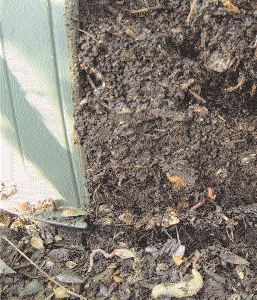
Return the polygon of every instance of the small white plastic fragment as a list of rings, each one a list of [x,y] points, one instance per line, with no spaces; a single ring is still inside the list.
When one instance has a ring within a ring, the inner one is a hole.
[[[187,281],[182,281],[175,283],[163,283],[158,285],[153,288],[152,293],[153,298],[157,298],[161,296],[163,296],[181,298],[192,296],[199,292],[200,290],[203,286],[203,279],[200,273],[195,269],[194,270],[193,268],[192,273],[193,278],[191,280]]]

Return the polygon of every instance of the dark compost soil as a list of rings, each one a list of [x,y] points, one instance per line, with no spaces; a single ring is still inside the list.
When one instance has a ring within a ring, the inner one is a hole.
[[[180,1],[103,1],[81,1],[79,23],[81,30],[79,60],[83,96],[75,110],[76,143],[81,144],[85,152],[88,164],[85,171],[87,184],[91,197],[91,207],[94,214],[91,219],[94,229],[107,226],[104,235],[113,237],[120,230],[127,235],[126,243],[139,247],[166,242],[168,237],[180,237],[188,250],[188,254],[198,249],[213,249],[217,247],[233,247],[242,241],[251,248],[256,241],[256,214],[250,222],[250,229],[243,228],[243,218],[249,218],[249,209],[256,201],[256,141],[257,117],[256,113],[257,55],[257,7],[254,1],[237,0],[233,1]],[[169,213],[174,210],[180,220],[177,230],[170,226],[172,217]],[[235,224],[237,228],[230,237],[228,232]],[[111,211],[106,217],[104,210]],[[196,203],[205,203],[195,208]],[[226,296],[215,295],[220,299]],[[236,217],[236,222],[229,218]]]
[[[87,34],[81,32],[79,57],[84,95],[76,110],[75,116],[78,141],[84,148],[88,162],[87,182],[92,199],[92,206],[105,203],[112,204],[118,209],[129,209],[138,215],[152,210],[159,211],[170,205],[176,209],[183,200],[191,206],[206,195],[207,188],[211,186],[217,195],[216,203],[223,208],[253,203],[256,199],[256,129],[257,125],[256,106],[256,91],[257,71],[256,48],[252,48],[257,34],[257,22],[256,8],[253,1],[238,0],[233,2],[238,12],[231,12],[219,1],[198,1],[195,7],[194,13],[190,15],[190,3],[185,1],[176,1],[148,2],[148,9],[140,11],[145,6],[139,1],[119,1],[81,2],[80,26]]]
[[[217,212],[232,217],[237,208],[241,209],[241,219],[235,239],[232,244],[243,240],[250,246],[256,237],[256,227],[247,232],[242,227],[243,209],[256,202],[256,141],[257,117],[256,113],[257,55],[256,45],[257,25],[257,7],[254,1],[237,0],[233,1],[181,1],[103,1],[81,1],[79,22],[81,28],[79,62],[83,96],[75,110],[76,132],[76,143],[81,144],[85,152],[88,164],[85,171],[87,184],[91,197],[91,207],[95,214],[91,219],[92,224],[115,226],[106,229],[106,236],[112,235],[111,231],[121,225],[133,245],[144,246],[168,240],[163,228],[153,229],[155,224],[164,226],[164,218],[172,208],[177,212],[180,219],[178,231],[189,252],[213,245],[228,247],[232,240],[224,232],[227,225],[221,222]],[[192,216],[190,210],[195,204],[204,202],[197,210],[197,216]],[[113,211],[107,218],[103,216],[104,204]],[[176,237],[175,227],[170,227],[167,234]],[[207,193],[208,188],[212,189],[216,198]],[[155,232],[134,230],[151,229]]]

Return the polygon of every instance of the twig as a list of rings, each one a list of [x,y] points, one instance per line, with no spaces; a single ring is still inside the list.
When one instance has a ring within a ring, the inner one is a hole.
[[[226,122],[226,120],[219,115],[217,116],[224,122]]]
[[[177,239],[180,245],[181,245],[181,243],[179,233],[177,227],[177,225],[175,225],[177,237]]]
[[[89,82],[93,88],[94,89],[96,90],[96,87],[94,83],[90,77],[88,73],[87,75],[87,78]]]
[[[190,12],[188,16],[186,21],[187,23],[188,26],[189,24],[191,19],[195,13],[195,11],[197,0],[193,0],[191,5]]]
[[[158,6],[152,7],[144,8],[136,10],[129,10],[128,9],[129,13],[133,14],[142,13],[149,12],[147,11],[152,10],[160,9],[163,7],[160,5],[156,5]]]
[[[95,41],[98,43],[98,42],[92,35],[85,31],[80,29],[78,29],[79,31],[86,34],[90,37]]]
[[[256,35],[255,41],[254,41],[248,46],[252,49],[255,49],[257,46],[257,37]]]
[[[240,300],[241,298],[240,294],[232,294],[229,298],[228,300]]]
[[[162,232],[163,230],[172,241],[172,237],[168,232],[165,227],[162,227]]]
[[[38,266],[27,256],[14,244],[9,240],[6,236],[2,235],[2,238],[7,242],[18,252],[27,260],[37,269],[46,277],[52,282],[60,287],[64,290],[69,294],[79,298],[83,300],[87,300],[86,298],[71,291],[63,286],[54,279],[51,277],[44,271]]]
[[[200,96],[191,90],[188,91],[196,98],[196,99],[205,104],[206,103],[205,99]]]
[[[94,249],[90,257],[90,262],[88,272],[91,272],[93,268],[94,264],[94,256],[98,253],[102,253],[100,254],[104,255],[105,258],[111,258],[115,255],[115,251],[114,251],[110,254],[106,253],[104,250],[100,249],[96,249],[95,251]]]
[[[245,81],[245,77],[243,76],[241,76],[243,77],[238,80],[238,84],[236,86],[225,89],[226,90],[224,91],[231,92],[237,89],[242,86]]]

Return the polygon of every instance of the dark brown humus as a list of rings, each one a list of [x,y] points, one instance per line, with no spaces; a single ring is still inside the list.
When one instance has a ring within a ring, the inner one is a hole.
[[[168,206],[176,207],[177,202],[186,200],[191,204],[196,203],[195,197],[207,196],[207,187],[212,187],[217,197],[215,201],[223,207],[250,203],[256,200],[256,99],[257,69],[256,50],[249,47],[256,37],[257,12],[251,1],[232,1],[241,13],[228,12],[221,2],[204,1],[199,3],[189,21],[190,2],[176,1],[161,1],[161,7],[154,3],[149,3],[150,9],[143,12],[134,12],[140,8],[136,1],[116,2],[103,1],[98,5],[84,1],[81,8],[81,28],[91,35],[81,33],[80,69],[85,81],[81,83],[84,90],[83,104],[76,106],[75,119],[79,141],[83,146],[88,160],[87,183],[91,195],[92,203],[111,203],[122,209],[129,208],[139,212],[156,208],[162,209]]]

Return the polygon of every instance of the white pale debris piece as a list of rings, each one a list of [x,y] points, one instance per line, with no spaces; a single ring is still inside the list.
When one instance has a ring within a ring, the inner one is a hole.
[[[192,296],[199,292],[200,290],[203,286],[203,279],[200,273],[195,269],[193,269],[192,272],[192,279],[188,281],[182,281],[175,283],[163,283],[158,285],[153,288],[152,293],[153,298],[157,298],[162,296],[171,297],[182,298]]]

